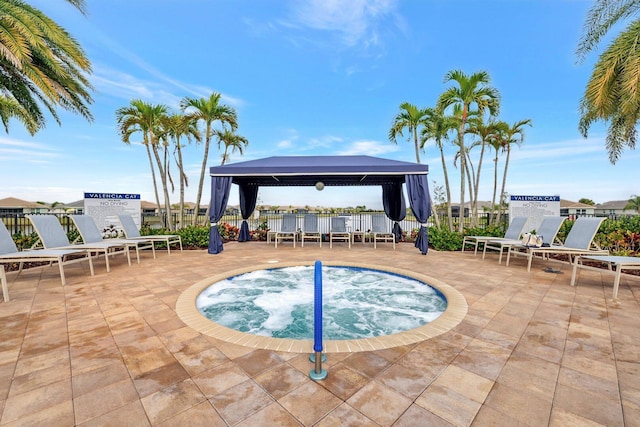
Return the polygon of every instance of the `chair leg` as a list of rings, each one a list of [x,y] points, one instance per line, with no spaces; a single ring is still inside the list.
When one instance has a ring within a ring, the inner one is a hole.
[[[5,269],[4,265],[0,265],[0,281],[2,286],[4,302],[9,302],[10,300],[8,290],[7,277],[6,279]]]
[[[109,252],[107,248],[104,253],[105,257],[105,260],[107,273],[110,272],[109,256]]]
[[[612,298],[615,299],[617,298],[618,291],[620,280],[620,278],[622,267],[619,263],[615,268],[615,275],[613,291]],[[611,262],[610,264],[610,269],[611,267]]]
[[[573,265],[572,272],[571,280],[570,284],[571,286],[575,286],[576,280],[579,274],[578,267],[579,262],[581,261],[579,257],[578,257]]]
[[[60,273],[61,280],[62,286],[66,285],[66,280],[64,272],[63,259],[61,256],[58,260],[59,273]]]

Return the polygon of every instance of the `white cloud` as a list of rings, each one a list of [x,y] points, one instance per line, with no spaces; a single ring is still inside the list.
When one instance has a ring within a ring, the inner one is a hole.
[[[50,163],[52,159],[58,158],[63,155],[60,151],[41,143],[24,141],[0,137],[0,161],[15,161],[31,163]]]
[[[366,48],[381,45],[379,31],[382,26],[382,21],[389,16],[394,14],[397,2],[396,0],[353,0],[349,1],[335,0],[312,0],[308,1],[293,1],[290,17],[290,21],[281,23],[293,28],[300,27],[329,32],[337,34],[342,43],[349,48],[358,45]],[[401,20],[393,19],[394,26],[400,25]]]
[[[375,156],[398,151],[399,147],[390,143],[370,140],[354,141],[351,146],[337,152],[338,155],[366,155]]]

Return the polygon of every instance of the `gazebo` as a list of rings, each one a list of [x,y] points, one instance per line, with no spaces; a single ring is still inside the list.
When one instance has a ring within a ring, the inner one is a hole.
[[[428,183],[428,165],[393,160],[368,156],[276,156],[266,158],[211,167],[210,238],[208,252],[213,255],[223,251],[223,244],[217,225],[225,212],[232,184],[238,184],[239,190],[240,208],[243,220],[238,240],[242,242],[249,240],[250,236],[247,220],[255,210],[259,186],[315,186],[320,189],[326,186],[381,186],[384,210],[387,216],[394,222],[394,233],[397,237],[401,232],[398,222],[404,219],[406,212],[406,205],[402,185],[406,184],[410,206],[416,218],[420,223],[420,229],[415,245],[424,256],[428,252],[428,238],[426,223],[431,213]]]

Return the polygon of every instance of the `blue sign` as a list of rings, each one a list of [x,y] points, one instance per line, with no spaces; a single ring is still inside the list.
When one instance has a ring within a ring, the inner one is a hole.
[[[134,194],[112,193],[90,193],[84,192],[84,199],[119,199],[136,200],[140,200],[140,194]]]
[[[525,196],[511,195],[509,200],[516,201],[530,201],[559,202],[560,200],[560,196]]]

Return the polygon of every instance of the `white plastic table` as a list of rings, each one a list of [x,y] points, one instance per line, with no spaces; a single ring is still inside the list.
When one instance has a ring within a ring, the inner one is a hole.
[[[640,257],[620,256],[610,256],[585,255],[576,257],[574,261],[571,282],[571,286],[574,286],[577,278],[578,269],[585,269],[603,272],[608,272],[615,275],[612,298],[617,298],[618,289],[620,280],[621,272],[623,269],[632,270],[640,270]],[[595,261],[605,263],[608,265],[608,270],[583,264],[582,260]]]

